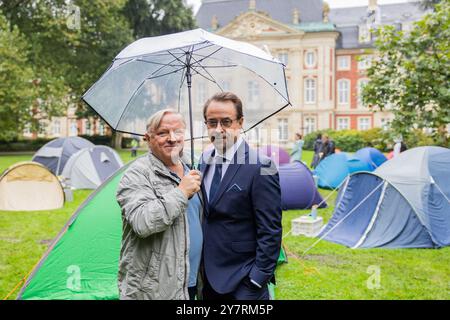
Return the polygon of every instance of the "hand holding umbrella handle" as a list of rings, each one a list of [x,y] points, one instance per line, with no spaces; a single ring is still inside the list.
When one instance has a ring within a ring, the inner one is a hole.
[[[192,170],[182,178],[180,183],[178,186],[188,199],[190,199],[193,195],[199,191],[200,191],[201,179],[201,175],[199,171],[195,170]]]

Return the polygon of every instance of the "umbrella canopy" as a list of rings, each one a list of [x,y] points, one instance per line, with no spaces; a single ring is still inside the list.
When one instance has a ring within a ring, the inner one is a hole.
[[[137,40],[125,48],[118,54],[109,68],[104,74],[83,96],[83,100],[101,116],[113,129],[123,132],[143,135],[146,130],[146,122],[151,115],[160,110],[167,108],[173,108],[190,120],[190,137],[196,138],[204,136],[205,130],[203,115],[203,105],[209,97],[218,92],[230,91],[238,95],[242,100],[245,120],[244,127],[247,131],[259,123],[290,104],[287,89],[283,64],[264,51],[250,44],[236,41],[212,34],[201,29]]]

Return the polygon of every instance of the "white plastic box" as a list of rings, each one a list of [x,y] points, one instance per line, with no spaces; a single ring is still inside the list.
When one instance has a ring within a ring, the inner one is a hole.
[[[309,216],[305,215],[291,221],[292,225],[292,234],[296,236],[300,235],[304,235],[308,237],[313,237],[317,236],[320,232],[322,228],[323,224],[323,218],[318,216],[315,219]]]

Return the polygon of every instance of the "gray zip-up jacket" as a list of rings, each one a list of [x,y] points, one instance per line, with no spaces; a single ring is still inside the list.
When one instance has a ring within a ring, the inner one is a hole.
[[[123,225],[122,245],[120,255],[118,281],[120,299],[188,299],[189,251],[189,231],[186,214],[188,199],[178,187],[180,180],[169,172],[166,166],[150,152],[145,156],[137,159],[126,171],[119,184],[117,192],[117,200],[121,208]]]

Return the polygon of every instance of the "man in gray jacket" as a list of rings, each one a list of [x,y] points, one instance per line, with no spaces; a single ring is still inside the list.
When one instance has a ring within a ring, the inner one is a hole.
[[[197,193],[200,189],[201,178],[198,171],[188,169],[181,159],[184,141],[185,123],[181,115],[169,109],[158,112],[149,119],[145,136],[150,152],[145,156],[138,159],[128,168],[120,182],[117,193],[117,200],[122,210],[123,232],[119,266],[118,282],[120,299],[189,299],[188,287],[195,283],[200,261],[202,242],[200,219],[202,214],[200,200]],[[191,269],[190,262],[194,265]]]

